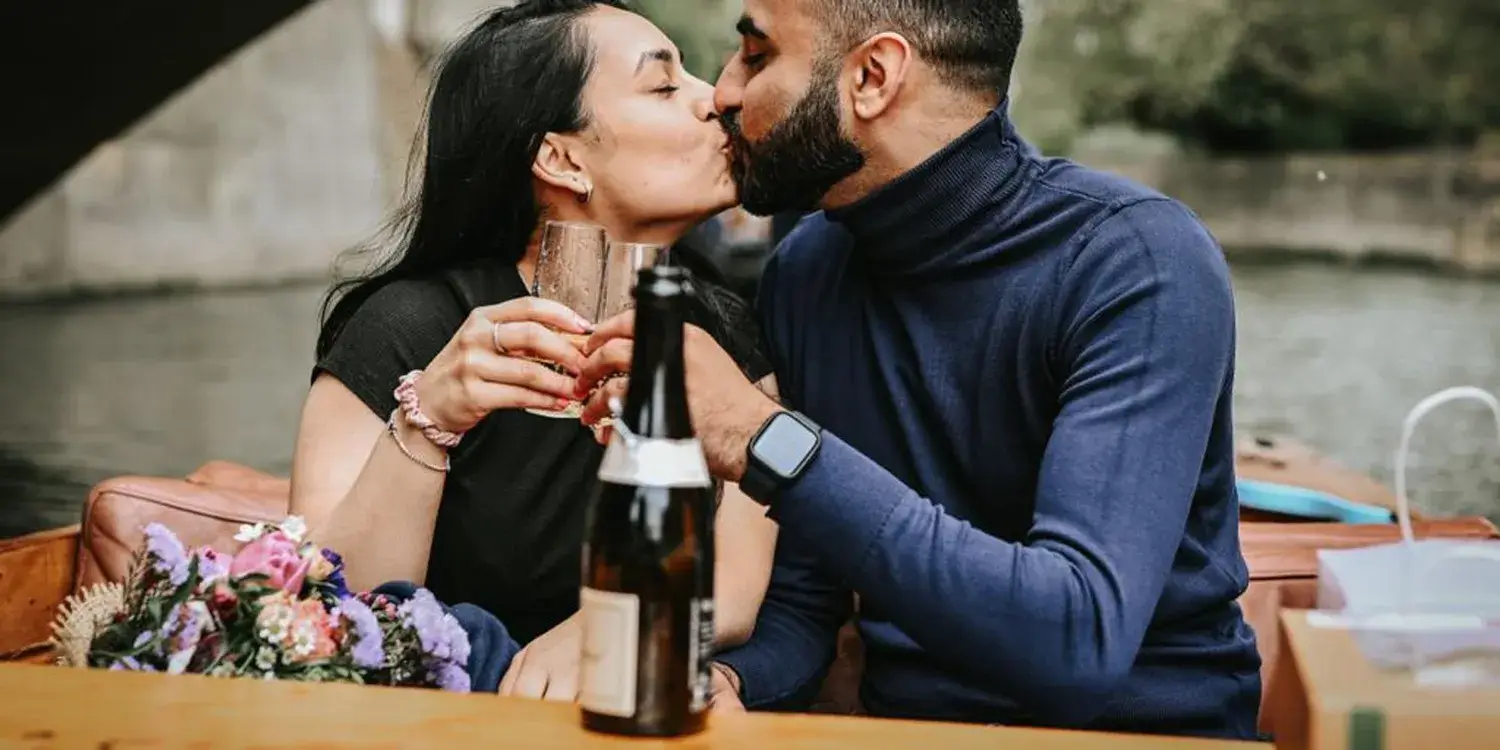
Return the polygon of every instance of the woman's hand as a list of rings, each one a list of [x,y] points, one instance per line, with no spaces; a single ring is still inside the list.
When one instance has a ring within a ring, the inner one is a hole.
[[[571,401],[575,380],[529,358],[554,362],[575,376],[581,371],[584,359],[578,347],[562,334],[584,335],[593,329],[591,325],[563,304],[535,297],[525,297],[476,309],[426,368],[416,388],[422,411],[442,429],[458,433],[465,432],[494,410],[517,408],[561,409]]]
[[[582,644],[582,614],[577,613],[528,644],[515,656],[501,682],[497,693],[503,696],[515,696],[565,702],[576,701],[579,689],[579,675]]]
[[[738,676],[732,669],[720,662],[712,662],[711,670],[710,706],[714,711],[733,712],[742,712],[746,710],[740,696],[740,686]]]

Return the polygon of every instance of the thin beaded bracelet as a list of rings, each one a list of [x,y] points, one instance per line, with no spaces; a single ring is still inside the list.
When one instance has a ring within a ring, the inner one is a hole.
[[[436,465],[425,460],[413,453],[403,442],[400,437],[396,420],[402,414],[399,406],[391,415],[386,424],[386,430],[400,451],[410,460],[434,472],[445,473],[449,472],[451,465],[449,457],[445,454],[442,465]]]

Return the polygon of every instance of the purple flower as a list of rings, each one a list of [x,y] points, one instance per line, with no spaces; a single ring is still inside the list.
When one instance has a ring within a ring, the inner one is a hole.
[[[110,671],[130,671],[153,672],[158,671],[149,664],[143,664],[133,657],[125,657],[114,662],[109,668]]]
[[[437,664],[429,674],[429,678],[442,690],[454,692],[469,692],[471,688],[471,678],[464,669],[451,662],[444,661]]]
[[[172,585],[179,586],[186,581],[188,574],[188,556],[182,544],[171,531],[159,523],[154,522],[146,526],[145,533],[148,555],[153,559],[152,568],[158,572],[167,576]]]
[[[324,548],[321,555],[333,566],[333,572],[328,575],[325,580],[334,590],[335,597],[341,600],[349,598],[353,595],[348,588],[344,574],[344,566],[341,556],[334,551]]]
[[[205,546],[197,549],[193,553],[198,559],[198,570],[201,581],[212,582],[227,576],[229,571],[229,558],[210,547]]]
[[[419,587],[411,599],[401,605],[398,611],[404,624],[416,631],[423,652],[429,657],[465,665],[469,656],[470,646],[466,632],[454,617],[446,612],[430,591]]]
[[[351,652],[354,663],[361,668],[376,668],[381,666],[385,660],[382,631],[376,617],[367,605],[355,598],[351,597],[343,600],[339,606],[340,614],[353,625],[354,642]]]
[[[175,608],[168,625],[176,625],[169,647],[168,672],[175,674],[184,672],[198,648],[205,630],[212,626],[212,619],[206,604],[201,601],[191,601],[179,608]]]

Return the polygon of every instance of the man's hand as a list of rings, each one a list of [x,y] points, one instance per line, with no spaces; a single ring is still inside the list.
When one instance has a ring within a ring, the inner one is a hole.
[[[730,667],[718,662],[711,663],[711,674],[710,705],[713,710],[726,712],[737,711],[742,712],[746,710],[740,697],[740,686],[738,676]]]
[[[748,443],[764,422],[781,408],[747,379],[733,360],[710,335],[693,325],[686,325],[684,332],[684,363],[687,393],[692,421],[703,448],[710,471],[720,479],[737,483],[744,474]],[[615,373],[629,373],[633,351],[633,311],[627,311],[600,324],[584,346],[586,360],[577,381],[577,396],[584,399],[599,383]],[[611,395],[624,399],[628,378],[613,378],[606,382],[588,399],[582,417],[584,424],[592,426],[610,414],[608,403]]]
[[[528,644],[515,656],[501,682],[497,693],[503,696],[515,696],[565,702],[575,701],[578,695],[582,628],[582,618],[580,612],[575,614]]]

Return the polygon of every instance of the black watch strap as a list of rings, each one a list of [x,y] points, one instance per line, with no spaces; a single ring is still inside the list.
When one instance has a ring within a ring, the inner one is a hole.
[[[762,504],[769,504],[782,487],[798,478],[815,456],[821,444],[821,428],[804,415],[793,411],[779,411],[766,420],[747,444],[746,468],[739,486],[747,496]]]

